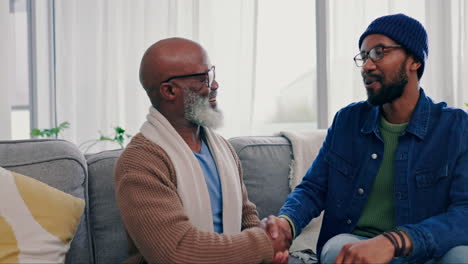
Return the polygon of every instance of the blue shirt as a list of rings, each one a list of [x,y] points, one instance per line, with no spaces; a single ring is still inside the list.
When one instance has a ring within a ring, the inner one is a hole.
[[[464,110],[447,107],[445,103],[435,104],[420,88],[420,96],[412,117],[404,132],[399,136],[394,163],[394,207],[397,227],[401,228],[407,232],[413,243],[413,250],[408,260],[422,263],[429,259],[441,256],[451,248],[458,245],[468,245],[468,115]],[[302,182],[288,197],[280,212],[291,219],[298,235],[306,224],[325,210],[317,247],[319,256],[324,243],[335,235],[352,232],[362,213],[376,176],[384,153],[384,144],[379,128],[380,108],[363,102],[358,102],[341,109],[335,116],[319,154],[306,174]]]
[[[202,139],[202,147],[200,153],[193,152],[198,160],[203,172],[208,189],[211,205],[212,215],[213,219],[214,231],[218,233],[223,233],[223,228],[222,215],[223,207],[222,192],[220,180],[216,164],[210,151],[208,147]]]

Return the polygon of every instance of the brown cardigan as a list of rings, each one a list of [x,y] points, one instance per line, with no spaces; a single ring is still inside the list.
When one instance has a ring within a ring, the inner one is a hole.
[[[177,181],[174,167],[165,151],[160,147],[147,139],[141,134],[137,134],[128,145],[117,162],[115,172],[115,185],[116,199],[129,239],[131,257],[126,263],[139,263],[144,260],[149,263],[252,263],[271,262],[273,258],[273,249],[269,238],[263,230],[257,226],[259,222],[255,205],[248,200],[245,186],[243,182],[239,159],[231,147],[234,156],[238,164],[243,197],[242,218],[242,227],[243,231],[235,235],[228,235],[211,232],[200,231],[190,223],[188,218],[184,213],[181,201],[177,193]]]

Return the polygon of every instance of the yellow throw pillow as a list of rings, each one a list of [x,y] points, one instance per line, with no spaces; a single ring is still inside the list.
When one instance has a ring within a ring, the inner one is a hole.
[[[84,210],[85,204],[84,200],[77,198],[30,177],[6,170],[0,166],[0,263],[64,263],[65,257]]]

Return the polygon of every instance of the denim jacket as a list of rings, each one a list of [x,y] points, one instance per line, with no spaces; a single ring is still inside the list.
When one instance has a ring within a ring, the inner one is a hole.
[[[442,256],[451,248],[458,245],[468,245],[468,115],[464,110],[447,107],[445,103],[435,104],[420,88],[420,97],[407,128],[399,137],[394,162],[394,207],[397,227],[406,231],[412,241],[413,249],[407,261],[414,262],[423,262],[429,259]],[[318,155],[302,181],[288,197],[279,214],[289,217],[295,230],[295,237],[315,217],[325,210],[317,247],[319,256],[323,246],[330,238],[341,233],[352,233],[364,209],[380,165],[384,151],[384,143],[379,129],[380,107],[372,106],[365,102],[358,102],[341,109],[336,115]]]

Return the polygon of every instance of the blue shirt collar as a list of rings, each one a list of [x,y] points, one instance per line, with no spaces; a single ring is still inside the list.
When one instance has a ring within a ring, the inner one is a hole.
[[[431,100],[425,95],[424,90],[420,87],[420,96],[417,104],[410,121],[406,128],[406,132],[410,133],[416,136],[422,140],[426,135],[428,130],[429,122],[431,111]],[[380,106],[373,106],[367,115],[366,120],[361,130],[362,133],[367,134],[373,132],[377,135],[379,125],[380,113]]]

